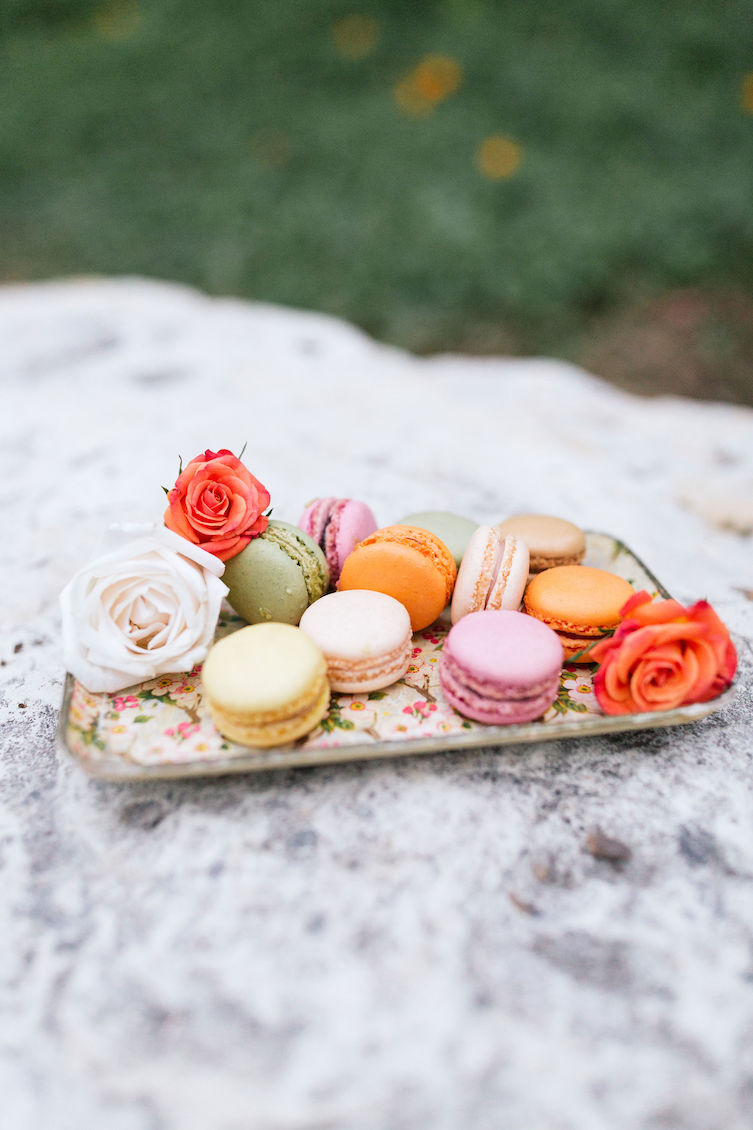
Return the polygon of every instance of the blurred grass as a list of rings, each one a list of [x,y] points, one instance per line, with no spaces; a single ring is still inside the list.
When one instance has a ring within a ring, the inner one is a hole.
[[[656,4],[646,0],[551,0],[547,8],[502,0],[383,0],[372,5],[325,0],[226,0],[219,6],[192,0],[59,0],[54,8],[39,0],[3,0],[0,29],[0,276],[12,280],[82,272],[139,273],[189,282],[206,289],[324,310],[354,321],[381,338],[421,351],[450,348],[582,355],[586,338],[625,311],[671,291],[697,288],[722,294],[750,295],[753,283],[753,105],[746,104],[746,76],[753,72],[749,0]],[[396,86],[431,54],[449,58],[459,67],[457,88],[411,113],[395,99]],[[342,18],[366,16],[367,48],[357,59],[343,53]],[[506,147],[498,180],[479,169],[479,146],[498,134]],[[732,345],[736,368],[731,398],[745,398],[751,370]]]

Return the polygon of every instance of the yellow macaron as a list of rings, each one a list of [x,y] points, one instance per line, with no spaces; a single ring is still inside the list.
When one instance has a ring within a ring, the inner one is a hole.
[[[220,640],[212,647],[203,666],[202,683],[209,711],[218,730],[226,737],[243,745],[266,748],[291,742],[310,732],[326,714],[330,697],[326,660],[319,647],[300,629],[291,625],[272,622],[246,627]]]

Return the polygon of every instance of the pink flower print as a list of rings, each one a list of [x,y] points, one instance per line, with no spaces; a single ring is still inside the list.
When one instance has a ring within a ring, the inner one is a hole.
[[[417,700],[414,703],[403,708],[402,712],[405,714],[414,715],[425,719],[429,717],[432,712],[436,711],[437,707],[436,703],[428,703],[424,700]]]
[[[421,654],[423,649],[420,647],[415,647],[412,649],[411,656],[413,658],[415,658]]]
[[[188,738],[199,730],[199,723],[183,722],[178,725],[177,729],[181,738],[184,740]]]
[[[422,637],[427,641],[435,645],[440,642],[439,637],[430,630],[427,630],[422,633]]]
[[[120,712],[126,709],[138,708],[139,704],[138,699],[132,695],[126,696],[117,696],[113,701],[113,707],[115,711]]]

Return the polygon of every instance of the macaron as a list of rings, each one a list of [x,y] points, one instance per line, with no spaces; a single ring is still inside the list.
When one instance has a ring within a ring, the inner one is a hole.
[[[203,666],[202,679],[204,697],[215,726],[226,737],[243,745],[267,748],[291,742],[311,731],[327,713],[330,695],[325,657],[314,642],[298,628],[287,624],[265,623],[243,628],[220,640],[212,647]]]
[[[624,579],[605,570],[582,565],[578,566],[559,566],[540,573],[529,582],[524,598],[525,611],[557,632],[563,644],[568,662],[590,663],[588,654],[574,658],[579,652],[617,627],[621,620],[620,609],[633,594],[633,587]]]
[[[556,633],[537,620],[513,610],[473,612],[462,618],[448,633],[440,660],[440,685],[446,699],[460,714],[477,721],[497,725],[530,722],[541,716],[557,698],[563,659],[563,648]]]
[[[338,585],[340,590],[367,589],[384,593],[398,600],[408,611],[413,632],[420,630],[435,621],[450,600],[456,578],[456,566],[451,552],[443,542],[430,532],[417,527],[394,525],[380,529],[359,543],[345,561]]]
[[[584,531],[574,523],[558,517],[536,514],[523,514],[511,517],[499,523],[497,527],[502,534],[514,534],[522,538],[528,546],[530,557],[529,567],[532,574],[549,568],[564,565],[575,565],[581,562],[585,554],[586,544]]]
[[[529,551],[524,541],[513,534],[502,536],[495,526],[481,525],[471,536],[459,570],[452,598],[451,619],[453,624],[470,613],[485,610],[518,610],[528,578],[529,564]]]
[[[417,527],[427,530],[442,540],[452,553],[457,568],[459,569],[467,546],[477,524],[469,519],[447,511],[429,510],[410,514],[401,519],[399,524]]]
[[[241,552],[226,563],[223,579],[229,590],[227,599],[236,612],[251,624],[269,621],[297,625],[305,609],[328,591],[329,573],[324,555],[315,542],[299,528],[278,520],[271,520],[263,533],[253,539]]]
[[[357,500],[328,497],[314,499],[306,507],[298,523],[299,527],[319,545],[325,556],[330,573],[330,583],[334,586],[339,578],[343,563],[357,543],[378,529],[378,523],[369,505]]]
[[[376,690],[390,685],[405,675],[412,658],[412,633],[408,611],[399,601],[381,592],[355,589],[328,594],[305,611],[299,626],[320,648],[327,661],[328,677],[332,690],[348,693],[356,693]]]

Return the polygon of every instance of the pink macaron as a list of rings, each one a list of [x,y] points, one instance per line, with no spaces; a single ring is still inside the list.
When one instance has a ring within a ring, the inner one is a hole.
[[[411,661],[412,651],[412,634],[409,614],[401,603],[389,595],[377,591],[352,589],[329,594],[314,602],[304,613],[299,628],[316,643],[326,658],[330,685],[333,690],[348,693],[372,691],[388,686],[404,676]]]
[[[331,585],[336,585],[345,559],[359,542],[376,531],[378,527],[376,518],[368,505],[357,500],[328,497],[315,499],[308,503],[297,525],[321,547],[329,567]]]
[[[517,610],[520,606],[529,573],[529,550],[523,539],[511,534],[503,535],[494,526],[482,525],[473,532],[462,560],[452,598],[451,619],[453,624],[472,612],[487,610]]]
[[[465,616],[452,627],[446,639],[440,662],[440,682],[445,698],[460,714],[477,721],[497,725],[529,722],[539,718],[556,699],[564,655],[562,644],[554,631],[532,617],[516,611],[476,611]]]

